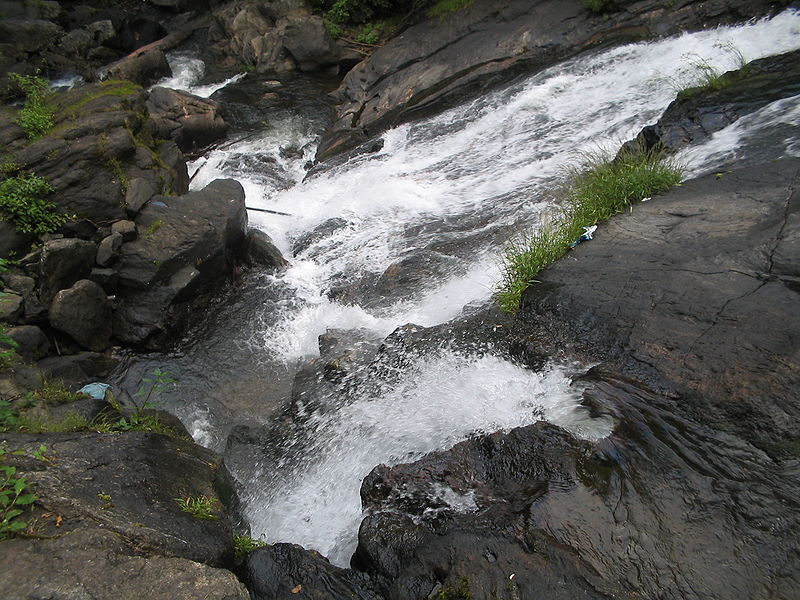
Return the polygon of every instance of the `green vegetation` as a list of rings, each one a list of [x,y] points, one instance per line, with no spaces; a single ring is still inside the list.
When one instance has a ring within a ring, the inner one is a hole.
[[[583,0],[586,7],[591,11],[598,14],[611,12],[615,9],[615,4],[614,0]]]
[[[267,545],[265,541],[252,538],[248,535],[238,535],[234,534],[233,538],[235,551],[235,556],[238,558],[243,558],[248,554],[253,551],[266,546]]]
[[[79,100],[72,104],[61,108],[59,115],[65,117],[72,116],[76,116],[84,111],[88,105],[99,98],[111,96],[120,97],[132,96],[141,92],[143,88],[137,84],[127,80],[114,80],[112,79],[88,86],[83,91],[84,95]]]
[[[164,225],[164,221],[159,219],[149,225],[146,229],[144,233],[144,238],[147,239],[151,238],[155,233],[159,229]]]
[[[734,65],[730,72],[724,72],[710,63],[707,59],[695,54],[686,55],[690,65],[691,73],[689,81],[675,85],[679,90],[679,97],[684,98],[691,97],[703,91],[721,90],[729,86],[748,74],[748,61],[739,49],[731,43],[718,46],[730,56]]]
[[[51,233],[56,231],[68,220],[66,216],[55,212],[56,205],[48,200],[47,196],[55,190],[46,179],[31,173],[23,173],[16,176],[0,181],[0,220],[11,222],[20,233]]]
[[[0,324],[0,371],[14,366],[18,362],[19,357],[15,351],[18,346],[17,342],[6,333],[4,325]],[[3,297],[7,294],[0,292],[0,304],[3,300]],[[2,421],[0,417],[0,424]]]
[[[27,523],[19,518],[23,513],[27,509],[38,499],[36,495],[29,492],[31,484],[23,478],[16,475],[16,467],[8,465],[0,465],[0,540],[7,539],[23,532],[27,529]]]
[[[206,496],[199,496],[197,497],[176,498],[175,500],[184,512],[186,512],[199,519],[207,519],[211,520],[220,518],[214,512],[217,501],[213,498]]]
[[[85,394],[75,393],[69,391],[60,380],[45,380],[41,388],[32,392],[28,397],[29,403],[42,404],[53,406],[74,402],[89,397]]]
[[[443,588],[434,596],[434,600],[472,600],[473,596],[469,579],[467,577],[463,577],[457,586],[447,586]]]
[[[536,232],[508,244],[504,250],[502,261],[502,280],[497,284],[495,296],[503,311],[512,312],[518,309],[522,294],[530,285],[537,282],[536,277],[541,270],[565,254],[573,243],[591,226],[606,220],[631,204],[666,190],[678,184],[682,176],[682,169],[662,153],[628,149],[613,159],[606,155],[588,156],[580,167],[569,174],[565,195],[565,206]]]
[[[26,98],[22,109],[16,122],[22,127],[29,139],[36,139],[45,135],[53,128],[55,109],[50,103],[49,82],[37,75],[26,76],[15,73],[9,73],[11,80],[25,94]]]
[[[476,0],[437,0],[425,13],[430,17],[437,17],[441,18],[449,14],[467,7],[473,4]]]

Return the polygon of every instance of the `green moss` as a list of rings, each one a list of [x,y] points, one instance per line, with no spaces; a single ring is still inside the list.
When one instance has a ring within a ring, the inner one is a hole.
[[[87,87],[78,100],[71,104],[61,107],[57,114],[58,118],[65,118],[82,114],[89,104],[100,98],[107,97],[126,97],[138,94],[143,88],[137,84],[126,80],[108,80],[97,84]]]
[[[147,239],[151,238],[164,224],[164,221],[159,219],[150,224],[146,229],[144,233],[144,238]]]
[[[434,600],[472,600],[473,596],[469,579],[467,577],[463,577],[457,585],[444,586],[434,597]]]
[[[449,14],[467,7],[473,4],[476,0],[439,0],[428,9],[426,13],[428,16],[433,18],[437,17],[441,18]]]
[[[538,282],[536,278],[541,270],[565,254],[586,228],[602,222],[635,202],[664,191],[678,184],[682,176],[682,169],[662,154],[648,151],[630,150],[613,159],[605,155],[590,156],[577,168],[571,171],[565,193],[565,206],[536,231],[508,244],[504,250],[502,258],[502,278],[496,287],[495,297],[503,311],[513,312],[518,309],[522,294],[531,285]]]

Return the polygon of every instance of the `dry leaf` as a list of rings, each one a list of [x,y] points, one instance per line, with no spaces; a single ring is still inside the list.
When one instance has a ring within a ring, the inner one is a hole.
[[[302,585],[298,584],[298,585],[293,588],[292,588],[291,592],[292,594],[296,594],[300,592],[302,589]]]
[[[62,516],[60,515],[59,514],[56,518],[55,522],[55,526],[58,528],[62,526],[64,520]]]

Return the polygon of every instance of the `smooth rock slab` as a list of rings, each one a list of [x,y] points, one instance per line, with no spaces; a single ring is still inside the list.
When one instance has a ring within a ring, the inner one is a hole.
[[[51,240],[45,243],[42,249],[39,265],[39,297],[43,303],[48,304],[59,290],[66,289],[78,281],[88,277],[95,263],[96,247],[93,243],[83,240],[71,238]]]

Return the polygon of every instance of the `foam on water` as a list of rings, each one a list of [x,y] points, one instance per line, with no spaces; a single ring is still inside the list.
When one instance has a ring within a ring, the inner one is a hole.
[[[210,96],[216,91],[243,78],[246,73],[240,73],[223,81],[211,84],[200,85],[196,82],[201,80],[205,72],[205,62],[189,53],[181,52],[168,52],[166,56],[173,75],[162,79],[154,85],[186,92],[201,97],[206,98]]]

